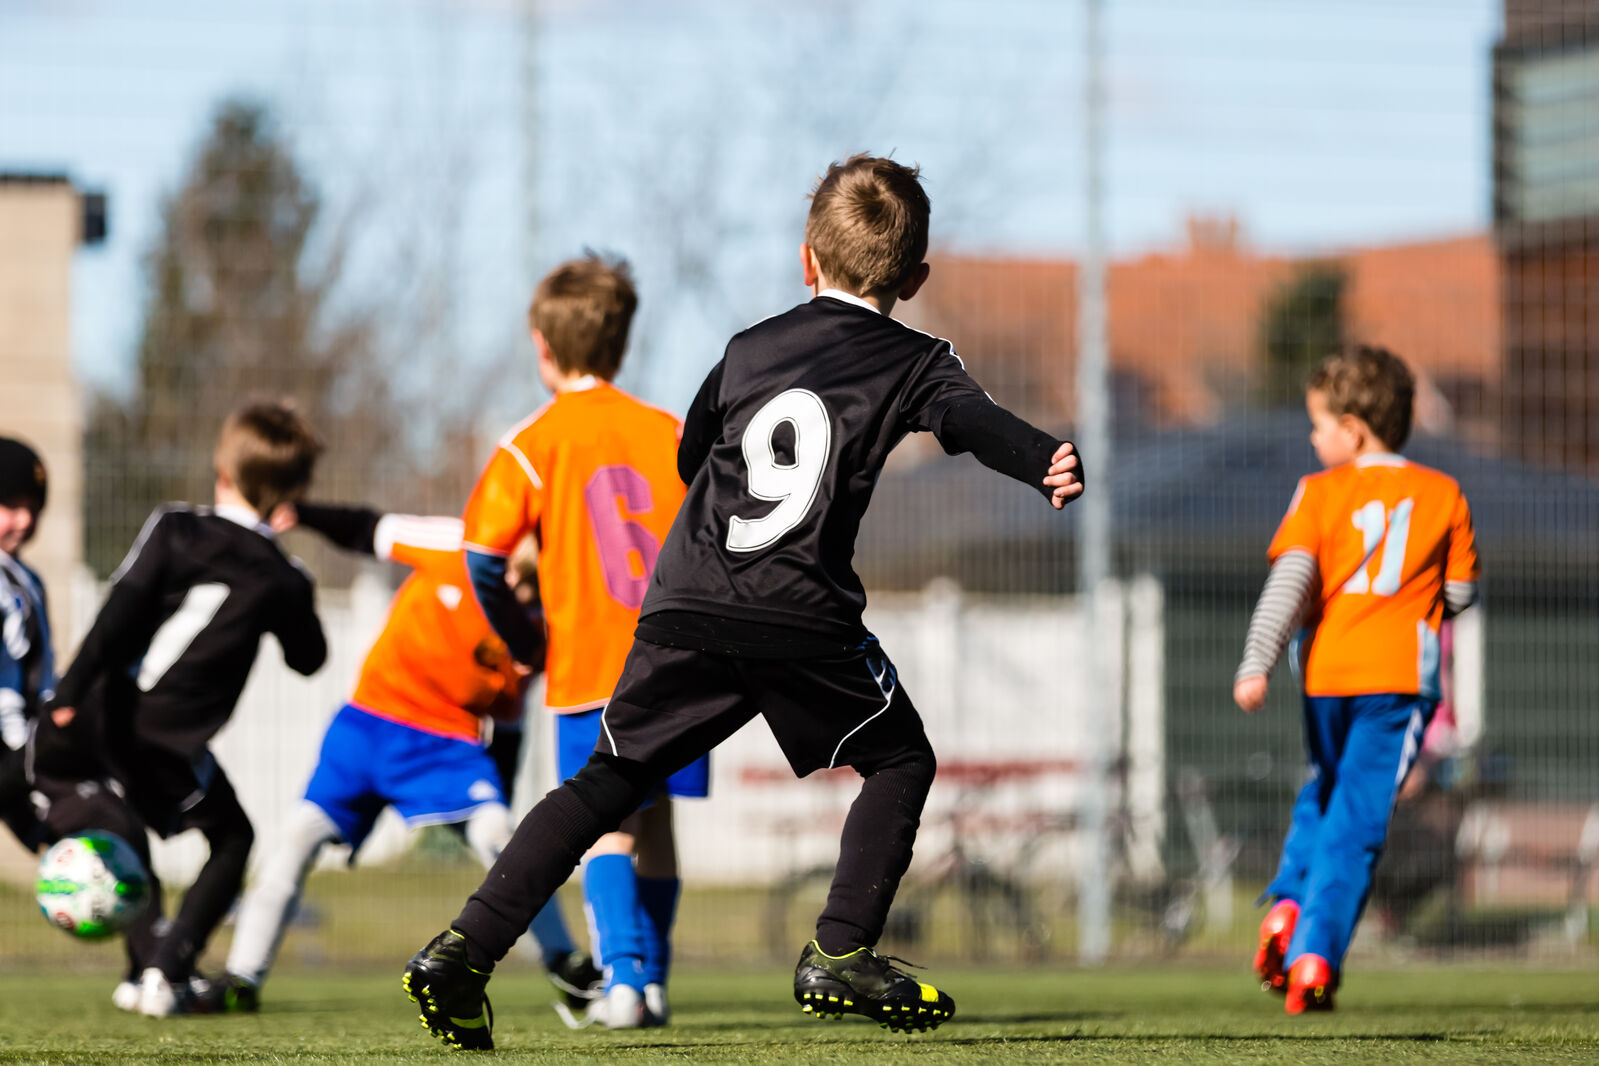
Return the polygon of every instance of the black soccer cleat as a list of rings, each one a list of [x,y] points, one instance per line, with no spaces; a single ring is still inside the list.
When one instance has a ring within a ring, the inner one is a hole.
[[[221,986],[222,1010],[228,1012],[255,1013],[260,1011],[260,990],[258,985],[244,978],[230,974]]]
[[[845,1013],[862,1015],[878,1022],[882,1027],[898,1031],[924,1031],[936,1028],[955,1014],[955,1004],[949,995],[897,969],[890,958],[863,947],[841,957],[828,956],[813,939],[803,950],[795,971],[795,997],[804,1012],[813,1016],[841,1018]]]
[[[485,990],[490,975],[471,968],[466,961],[465,938],[455,930],[447,930],[434,938],[409,961],[403,974],[402,985],[409,998],[421,1006],[421,1025],[452,1049],[493,1050],[493,1014]]]
[[[563,994],[567,1006],[574,1011],[584,1010],[603,993],[604,975],[588,954],[578,951],[574,951],[555,956],[548,971],[549,979]]]

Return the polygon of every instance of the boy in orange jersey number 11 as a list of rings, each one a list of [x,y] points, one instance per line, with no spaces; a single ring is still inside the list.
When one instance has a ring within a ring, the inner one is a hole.
[[[1301,669],[1310,778],[1298,795],[1277,873],[1264,895],[1277,901],[1262,924],[1255,965],[1264,987],[1285,993],[1288,1014],[1331,1009],[1346,949],[1365,904],[1398,789],[1419,752],[1422,736],[1440,697],[1440,623],[1475,602],[1479,572],[1469,507],[1455,480],[1397,455],[1410,434],[1415,382],[1405,363],[1381,348],[1358,347],[1327,359],[1313,374],[1307,392],[1312,444],[1325,471],[1303,478],[1269,550],[1272,569],[1251,622],[1233,693],[1240,708],[1252,714],[1264,705],[1269,672],[1300,620],[1305,622],[1293,657]]]
[[[557,763],[562,781],[581,771],[603,738],[605,712],[631,646],[655,560],[686,492],[676,464],[681,425],[676,416],[643,403],[609,384],[620,368],[637,297],[626,263],[590,256],[560,265],[539,283],[528,314],[542,381],[555,398],[506,434],[482,474],[464,511],[466,554],[475,591],[489,618],[518,660],[547,635],[545,703],[556,719]],[[558,1006],[568,1024],[630,1028],[666,1023],[670,932],[680,891],[669,797],[705,797],[709,789],[708,757],[701,757],[657,783],[642,806],[594,844],[583,862],[583,893],[592,924],[594,953],[605,974],[605,990],[581,1018]],[[525,612],[510,604],[503,574],[509,550],[530,531],[538,539],[546,635],[536,633]]]

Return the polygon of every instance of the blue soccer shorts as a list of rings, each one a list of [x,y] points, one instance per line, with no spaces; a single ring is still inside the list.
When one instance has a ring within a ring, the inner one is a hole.
[[[461,822],[486,803],[506,803],[495,765],[485,747],[467,740],[437,735],[377,716],[346,703],[328,727],[305,797],[326,813],[352,848],[359,849],[384,807],[392,805],[411,827]]]
[[[556,720],[558,774],[562,781],[568,780],[579,772],[595,752],[601,735],[603,709],[559,715]],[[664,781],[664,789],[669,795],[687,798],[706,798],[709,792],[709,755],[705,754],[670,776]]]

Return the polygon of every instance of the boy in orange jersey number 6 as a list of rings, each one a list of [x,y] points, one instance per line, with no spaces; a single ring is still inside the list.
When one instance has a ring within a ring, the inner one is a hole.
[[[685,494],[675,461],[682,427],[676,416],[638,401],[610,384],[622,361],[637,296],[626,263],[590,256],[557,266],[538,286],[528,313],[542,381],[555,398],[504,435],[464,510],[466,551],[474,588],[489,618],[517,658],[535,653],[542,635],[510,600],[503,576],[508,552],[530,531],[539,540],[541,587],[547,636],[545,705],[556,715],[558,770],[563,781],[581,770],[602,739],[604,710],[622,672],[657,555]],[[644,805],[592,846],[583,868],[584,894],[594,930],[594,952],[605,974],[605,991],[581,1020],[563,1011],[568,1024],[629,1028],[666,1023],[669,940],[679,889],[669,796],[707,796],[709,758],[701,757],[661,782]]]

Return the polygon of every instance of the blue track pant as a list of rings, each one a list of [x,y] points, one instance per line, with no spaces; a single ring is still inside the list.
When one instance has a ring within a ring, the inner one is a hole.
[[[1384,845],[1397,790],[1413,764],[1435,704],[1414,695],[1384,694],[1344,697],[1304,697],[1305,732],[1312,776],[1298,794],[1277,874],[1265,892],[1268,896],[1296,901],[1302,910],[1287,956],[1289,966],[1302,954],[1318,954],[1339,970],[1370,891],[1373,873]]]

